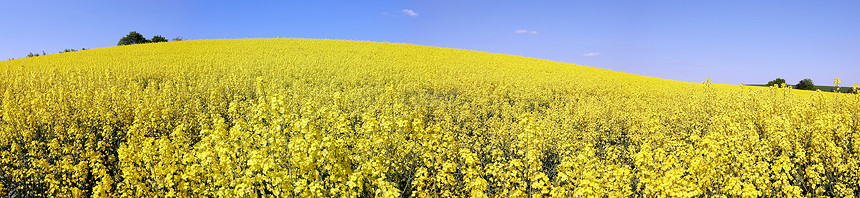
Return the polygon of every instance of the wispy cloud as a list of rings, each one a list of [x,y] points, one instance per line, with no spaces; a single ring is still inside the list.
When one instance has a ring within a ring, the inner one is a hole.
[[[419,14],[410,9],[404,9],[400,12],[403,13],[405,15],[415,17],[419,16],[417,15]]]
[[[533,34],[537,34],[537,31],[532,30],[530,31],[531,30],[519,29],[521,30],[517,30],[513,33],[519,34],[523,34],[528,33]]]
[[[675,60],[670,62],[673,64],[679,64],[684,62],[680,60],[679,60]]]
[[[588,53],[581,55],[587,57],[601,56],[603,54],[595,52],[590,52],[592,53]]]

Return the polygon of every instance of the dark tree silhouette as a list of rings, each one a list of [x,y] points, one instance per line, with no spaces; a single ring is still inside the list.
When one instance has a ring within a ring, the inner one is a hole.
[[[145,38],[142,34],[135,32],[137,31],[132,31],[126,36],[122,38],[121,39],[118,43],[118,45],[124,45],[139,44],[151,42],[149,40],[145,39]]]
[[[815,88],[815,86],[811,79],[804,79],[800,81],[799,82],[794,88],[796,89],[807,90],[814,90]]]
[[[778,87],[782,87],[786,82],[785,80],[780,78],[775,78],[777,79],[768,82],[767,85],[769,87],[775,85],[780,86]]]
[[[156,35],[158,36],[155,36],[149,41],[153,43],[162,42],[168,42],[168,40],[160,35]]]

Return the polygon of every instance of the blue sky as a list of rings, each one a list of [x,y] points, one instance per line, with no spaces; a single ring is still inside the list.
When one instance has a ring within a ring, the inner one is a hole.
[[[30,52],[55,53],[67,48],[97,48],[113,46],[130,31],[137,31],[149,38],[156,35],[172,38],[179,36],[187,40],[210,39],[289,37],[302,38],[340,39],[408,43],[518,55],[591,66],[642,75],[699,83],[709,77],[717,84],[764,83],[780,76],[793,85],[803,78],[811,78],[817,85],[832,85],[834,76],[841,78],[844,87],[860,81],[860,1],[625,1],[621,0],[557,1],[306,1],[176,1],[3,1],[0,18],[0,60],[23,57]]]

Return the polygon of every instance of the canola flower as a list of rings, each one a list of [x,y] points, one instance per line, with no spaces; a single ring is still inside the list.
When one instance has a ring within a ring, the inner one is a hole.
[[[488,197],[704,197],[853,197],[860,196],[860,99],[860,95],[758,87],[679,82],[543,60],[497,54],[403,44],[326,40],[288,39],[241,39],[188,41],[112,47],[0,62],[0,194],[17,196],[90,197]]]

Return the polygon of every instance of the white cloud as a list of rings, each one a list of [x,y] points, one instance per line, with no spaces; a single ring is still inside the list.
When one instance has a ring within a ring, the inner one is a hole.
[[[528,33],[533,34],[537,34],[537,31],[531,30],[532,31],[528,30],[520,29],[521,30],[517,30],[513,33],[520,34]]]
[[[590,52],[592,53],[588,53],[581,55],[587,57],[601,56],[603,54],[595,52]]]
[[[405,15],[415,17],[419,16],[418,15],[417,13],[410,9],[404,9],[400,12],[403,13]]]
[[[670,62],[673,64],[679,64],[684,62],[679,60],[675,60]]]

